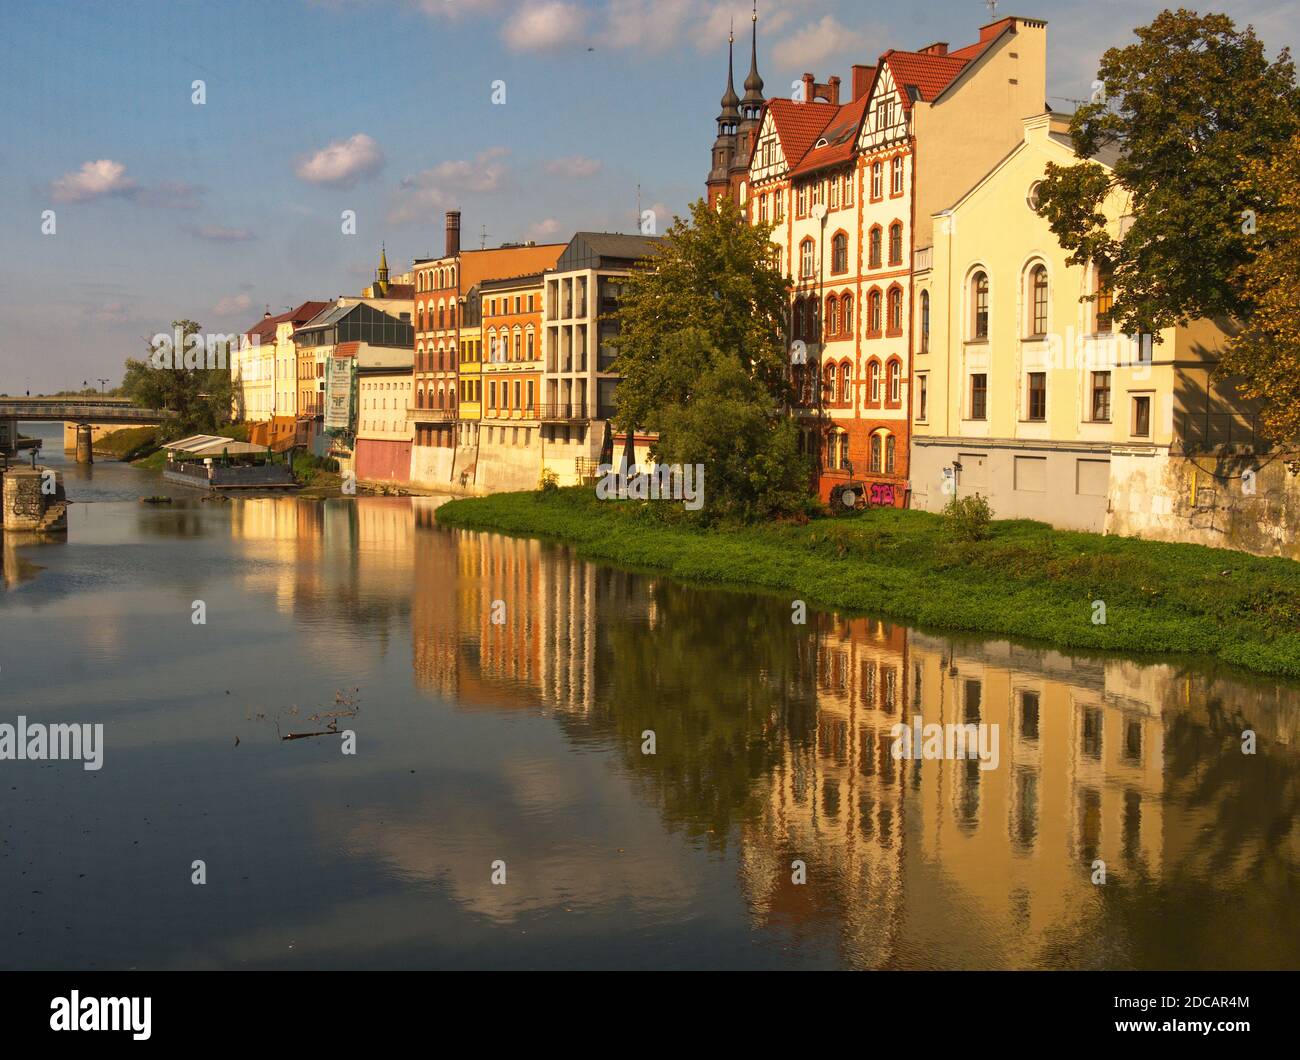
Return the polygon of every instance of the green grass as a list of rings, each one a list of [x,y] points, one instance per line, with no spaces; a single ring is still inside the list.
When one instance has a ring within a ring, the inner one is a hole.
[[[446,502],[436,513],[440,524],[554,538],[572,544],[582,555],[666,573],[687,580],[779,590],[809,602],[934,627],[1043,640],[1063,648],[1202,654],[1259,672],[1300,677],[1300,563],[1205,547],[1055,530],[1033,521],[993,521],[989,538],[974,543],[951,540],[940,516],[912,510],[879,509],[809,522],[705,530],[680,521],[678,506],[654,502],[600,502],[589,487],[554,491],[515,493]],[[1093,600],[1106,603],[1106,624],[1093,624]]]
[[[93,444],[94,451],[111,454],[117,460],[130,461],[154,451],[158,443],[158,428],[153,426],[119,429],[103,436]]]

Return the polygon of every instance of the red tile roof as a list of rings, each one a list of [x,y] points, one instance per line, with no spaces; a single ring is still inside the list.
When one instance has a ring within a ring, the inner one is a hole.
[[[865,94],[858,99],[833,109],[835,114],[819,133],[811,146],[800,161],[791,169],[794,175],[806,174],[822,168],[851,160],[854,156],[857,137],[869,97]],[[818,146],[823,140],[827,141],[824,146]]]
[[[809,102],[798,102],[778,96],[767,101],[766,105],[772,116],[787,164],[792,170],[797,167],[823,131],[838,115],[843,108],[832,106],[827,103]]]
[[[274,340],[277,325],[289,321],[296,327],[310,319],[331,303],[323,301],[306,301],[294,309],[274,316],[264,317],[246,332],[249,336],[256,335],[262,340]]]

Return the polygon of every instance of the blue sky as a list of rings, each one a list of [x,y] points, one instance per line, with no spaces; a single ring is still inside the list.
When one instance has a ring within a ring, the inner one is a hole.
[[[233,331],[302,300],[356,292],[370,278],[382,240],[395,273],[417,257],[441,252],[443,210],[462,208],[465,245],[523,239],[563,241],[576,229],[630,230],[640,200],[666,218],[702,192],[724,76],[727,20],[736,15],[739,81],[747,70],[748,0],[120,0],[0,6],[0,99],[5,101],[0,166],[0,391],[38,393],[105,377],[119,381],[122,364],[174,318],[191,317],[210,330]],[[759,60],[769,96],[809,69],[821,80],[892,47],[915,48],[935,40],[969,44],[990,16],[983,0],[948,0],[900,5],[844,0],[759,0]],[[1144,0],[1032,0],[997,12],[1048,19],[1052,104],[1086,96],[1099,55],[1166,4]],[[1220,0],[1215,9],[1254,23],[1272,53],[1300,38],[1292,3]],[[356,210],[357,235],[341,233],[341,211]],[[55,210],[55,235],[41,234],[42,210]],[[495,80],[505,81],[505,105],[490,102]],[[193,81],[206,82],[206,103],[192,103]]]

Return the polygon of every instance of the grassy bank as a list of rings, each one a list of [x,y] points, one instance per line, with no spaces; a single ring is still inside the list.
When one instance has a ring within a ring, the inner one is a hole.
[[[600,502],[591,489],[573,488],[546,493],[528,492],[452,501],[438,508],[437,520],[445,525],[555,538],[573,544],[582,555],[660,571],[685,579],[779,590],[806,601],[936,627],[1045,640],[1063,648],[1206,654],[1260,672],[1300,677],[1300,563],[1196,546],[1060,531],[1029,521],[995,521],[986,541],[951,540],[941,517],[918,511],[880,509],[807,523],[706,530],[672,521],[678,506],[649,502]],[[1105,624],[1094,624],[1094,601],[1105,602]]]

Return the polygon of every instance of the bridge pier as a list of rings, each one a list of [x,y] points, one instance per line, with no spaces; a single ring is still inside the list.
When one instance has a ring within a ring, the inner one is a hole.
[[[67,500],[61,476],[52,469],[19,467],[7,470],[3,475],[3,485],[0,492],[0,519],[6,532],[29,531],[45,532],[67,530]]]
[[[79,464],[93,464],[92,429],[89,424],[77,424],[76,431],[75,460]]]

